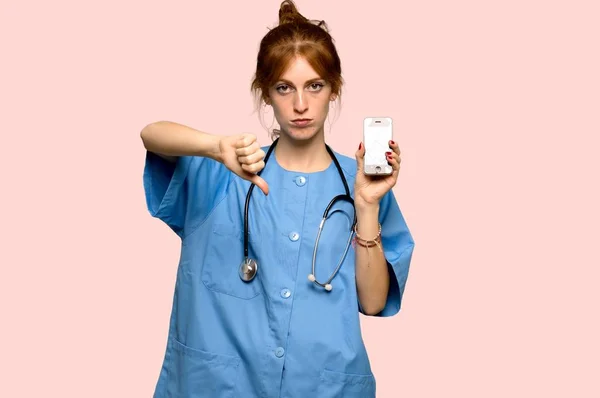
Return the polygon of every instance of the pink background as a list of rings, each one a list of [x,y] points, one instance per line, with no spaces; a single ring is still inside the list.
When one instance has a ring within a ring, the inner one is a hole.
[[[363,318],[364,333],[378,385],[378,397],[599,397],[599,351],[598,152],[600,89],[600,8],[595,1],[430,1],[408,2],[373,0],[365,2],[298,0],[299,10],[309,18],[326,20],[338,45],[346,83],[341,114],[326,139],[336,150],[352,156],[360,140],[364,116],[392,116],[402,152],[402,169],[395,192],[417,243],[401,313],[391,319]],[[0,6],[0,109],[2,137],[2,204],[0,386],[1,397],[151,397],[162,363],[179,253],[179,238],[146,211],[142,182],[144,150],[138,133],[147,122],[170,119],[215,134],[257,133],[262,144],[270,142],[255,113],[249,87],[259,40],[276,21],[279,1],[235,1],[213,2],[167,1],[3,2]],[[377,61],[371,55],[388,54]]]

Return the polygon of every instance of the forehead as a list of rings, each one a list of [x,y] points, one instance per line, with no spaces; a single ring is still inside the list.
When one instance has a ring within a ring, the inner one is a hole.
[[[298,56],[291,60],[288,66],[280,78],[280,80],[285,80],[290,82],[302,84],[308,81],[314,80],[321,79],[321,77],[312,67],[305,58]]]

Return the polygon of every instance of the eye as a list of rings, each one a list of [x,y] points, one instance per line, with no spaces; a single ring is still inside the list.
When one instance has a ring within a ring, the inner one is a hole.
[[[322,83],[312,83],[310,86],[310,88],[314,91],[318,91],[324,87],[324,84]]]
[[[280,84],[282,85],[277,86],[276,90],[278,93],[285,94],[290,88],[289,86],[285,84]]]

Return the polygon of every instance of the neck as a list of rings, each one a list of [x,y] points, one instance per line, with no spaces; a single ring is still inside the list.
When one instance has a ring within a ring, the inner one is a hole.
[[[328,168],[332,160],[325,146],[324,137],[318,134],[311,139],[303,141],[294,140],[283,134],[280,137],[274,152],[278,164],[283,168],[289,171],[305,172],[306,173],[323,171]]]

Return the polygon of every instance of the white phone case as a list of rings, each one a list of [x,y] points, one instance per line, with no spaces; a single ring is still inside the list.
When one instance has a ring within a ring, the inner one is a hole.
[[[388,117],[366,117],[363,123],[363,140],[365,148],[364,167],[364,173],[368,175],[388,175],[392,174],[392,166],[387,163],[386,152],[391,152],[388,141],[392,140],[393,134],[393,126],[392,119]]]

